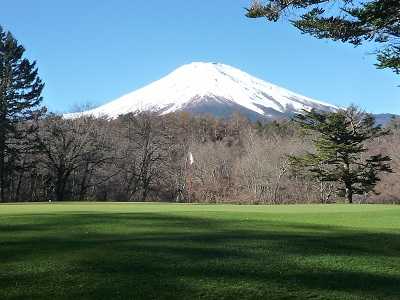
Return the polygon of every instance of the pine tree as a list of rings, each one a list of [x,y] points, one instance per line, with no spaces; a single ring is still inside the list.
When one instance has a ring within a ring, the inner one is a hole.
[[[336,41],[347,42],[351,43],[357,46],[363,43],[372,41],[382,46],[377,51],[377,68],[388,68],[400,75],[400,0],[369,0],[363,1],[341,0],[254,0],[252,5],[248,9],[247,16],[251,18],[257,18],[264,17],[271,21],[276,21],[291,11],[293,18],[290,22],[303,33],[306,33],[321,39],[331,39]],[[295,15],[295,11],[300,13]]]
[[[376,125],[373,116],[363,113],[353,106],[345,110],[341,110],[334,113],[324,113],[313,110],[302,114],[296,115],[295,119],[306,132],[314,136],[313,141],[315,148],[315,153],[308,153],[302,156],[295,156],[291,157],[292,164],[296,167],[301,167],[309,171],[315,178],[321,182],[336,182],[338,187],[337,192],[339,196],[344,196],[349,203],[353,203],[353,195],[361,195],[373,192],[376,185],[380,180],[379,176],[381,172],[392,172],[389,162],[391,161],[390,157],[379,154],[366,157],[368,150],[366,146],[367,142],[371,140],[388,134],[389,132]]]
[[[36,67],[36,62],[31,62],[27,59],[22,57],[25,51],[23,46],[19,44],[10,32],[6,32],[0,25],[0,202],[5,200],[6,190],[9,183],[10,174],[14,171],[19,156],[24,149],[23,147],[27,132],[26,128],[23,124],[39,115],[42,111],[39,106],[42,100],[41,93],[43,89],[44,85],[38,75],[38,71]]]

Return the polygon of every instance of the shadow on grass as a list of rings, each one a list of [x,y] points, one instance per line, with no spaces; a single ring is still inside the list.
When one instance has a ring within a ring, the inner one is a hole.
[[[72,213],[73,214],[8,216],[0,222],[0,299],[200,299],[400,299],[400,234],[365,232],[330,226],[263,221],[250,221],[245,224],[239,224],[234,220],[189,217],[165,214],[141,213],[120,214]]]

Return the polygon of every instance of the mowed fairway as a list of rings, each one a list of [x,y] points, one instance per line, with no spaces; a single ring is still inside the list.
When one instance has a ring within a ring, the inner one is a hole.
[[[319,205],[278,206],[185,205],[164,204],[38,204],[34,205],[0,205],[0,299],[263,299],[400,299],[400,206]]]

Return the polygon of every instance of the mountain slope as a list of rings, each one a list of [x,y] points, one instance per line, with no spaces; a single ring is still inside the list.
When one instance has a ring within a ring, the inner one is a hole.
[[[216,63],[201,63],[197,62],[182,66],[163,78],[147,86],[97,108],[82,113],[65,115],[68,119],[82,115],[105,116],[115,118],[122,114],[143,111],[151,111],[160,114],[166,114],[177,111],[186,111],[194,113],[208,113],[220,116],[227,116],[235,112],[239,112],[253,119],[261,118],[274,119],[298,112],[304,109],[309,110],[313,108],[325,111],[334,111],[337,107],[329,104],[308,98],[254,77],[233,67]]]

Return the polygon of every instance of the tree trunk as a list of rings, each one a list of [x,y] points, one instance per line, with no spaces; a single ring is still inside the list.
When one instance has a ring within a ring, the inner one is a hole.
[[[349,204],[352,204],[353,202],[353,190],[351,185],[346,185],[346,198]]]
[[[349,160],[347,157],[345,160],[345,169],[346,173],[345,174],[346,176],[344,181],[345,185],[345,195],[347,200],[349,204],[352,204],[353,202],[353,190],[350,173],[350,165]]]
[[[17,202],[23,200],[20,198],[21,184],[22,186],[23,176],[24,174],[22,170],[18,176],[18,181],[14,197],[14,201],[16,201]]]
[[[62,183],[57,184],[56,191],[56,199],[57,201],[61,201],[65,200],[65,185],[66,185],[64,181],[60,182]]]
[[[5,191],[4,193],[5,187],[5,164],[4,149],[0,149],[1,153],[0,154],[0,202],[4,202],[5,200]]]
[[[56,183],[55,192],[56,200],[59,201],[64,201],[65,199],[65,190],[69,176],[69,173],[60,172],[58,175],[57,181]]]
[[[86,163],[85,167],[81,182],[80,183],[79,194],[78,198],[80,201],[84,201],[86,197],[87,185],[86,186],[88,175],[89,177],[89,165],[87,164]]]

